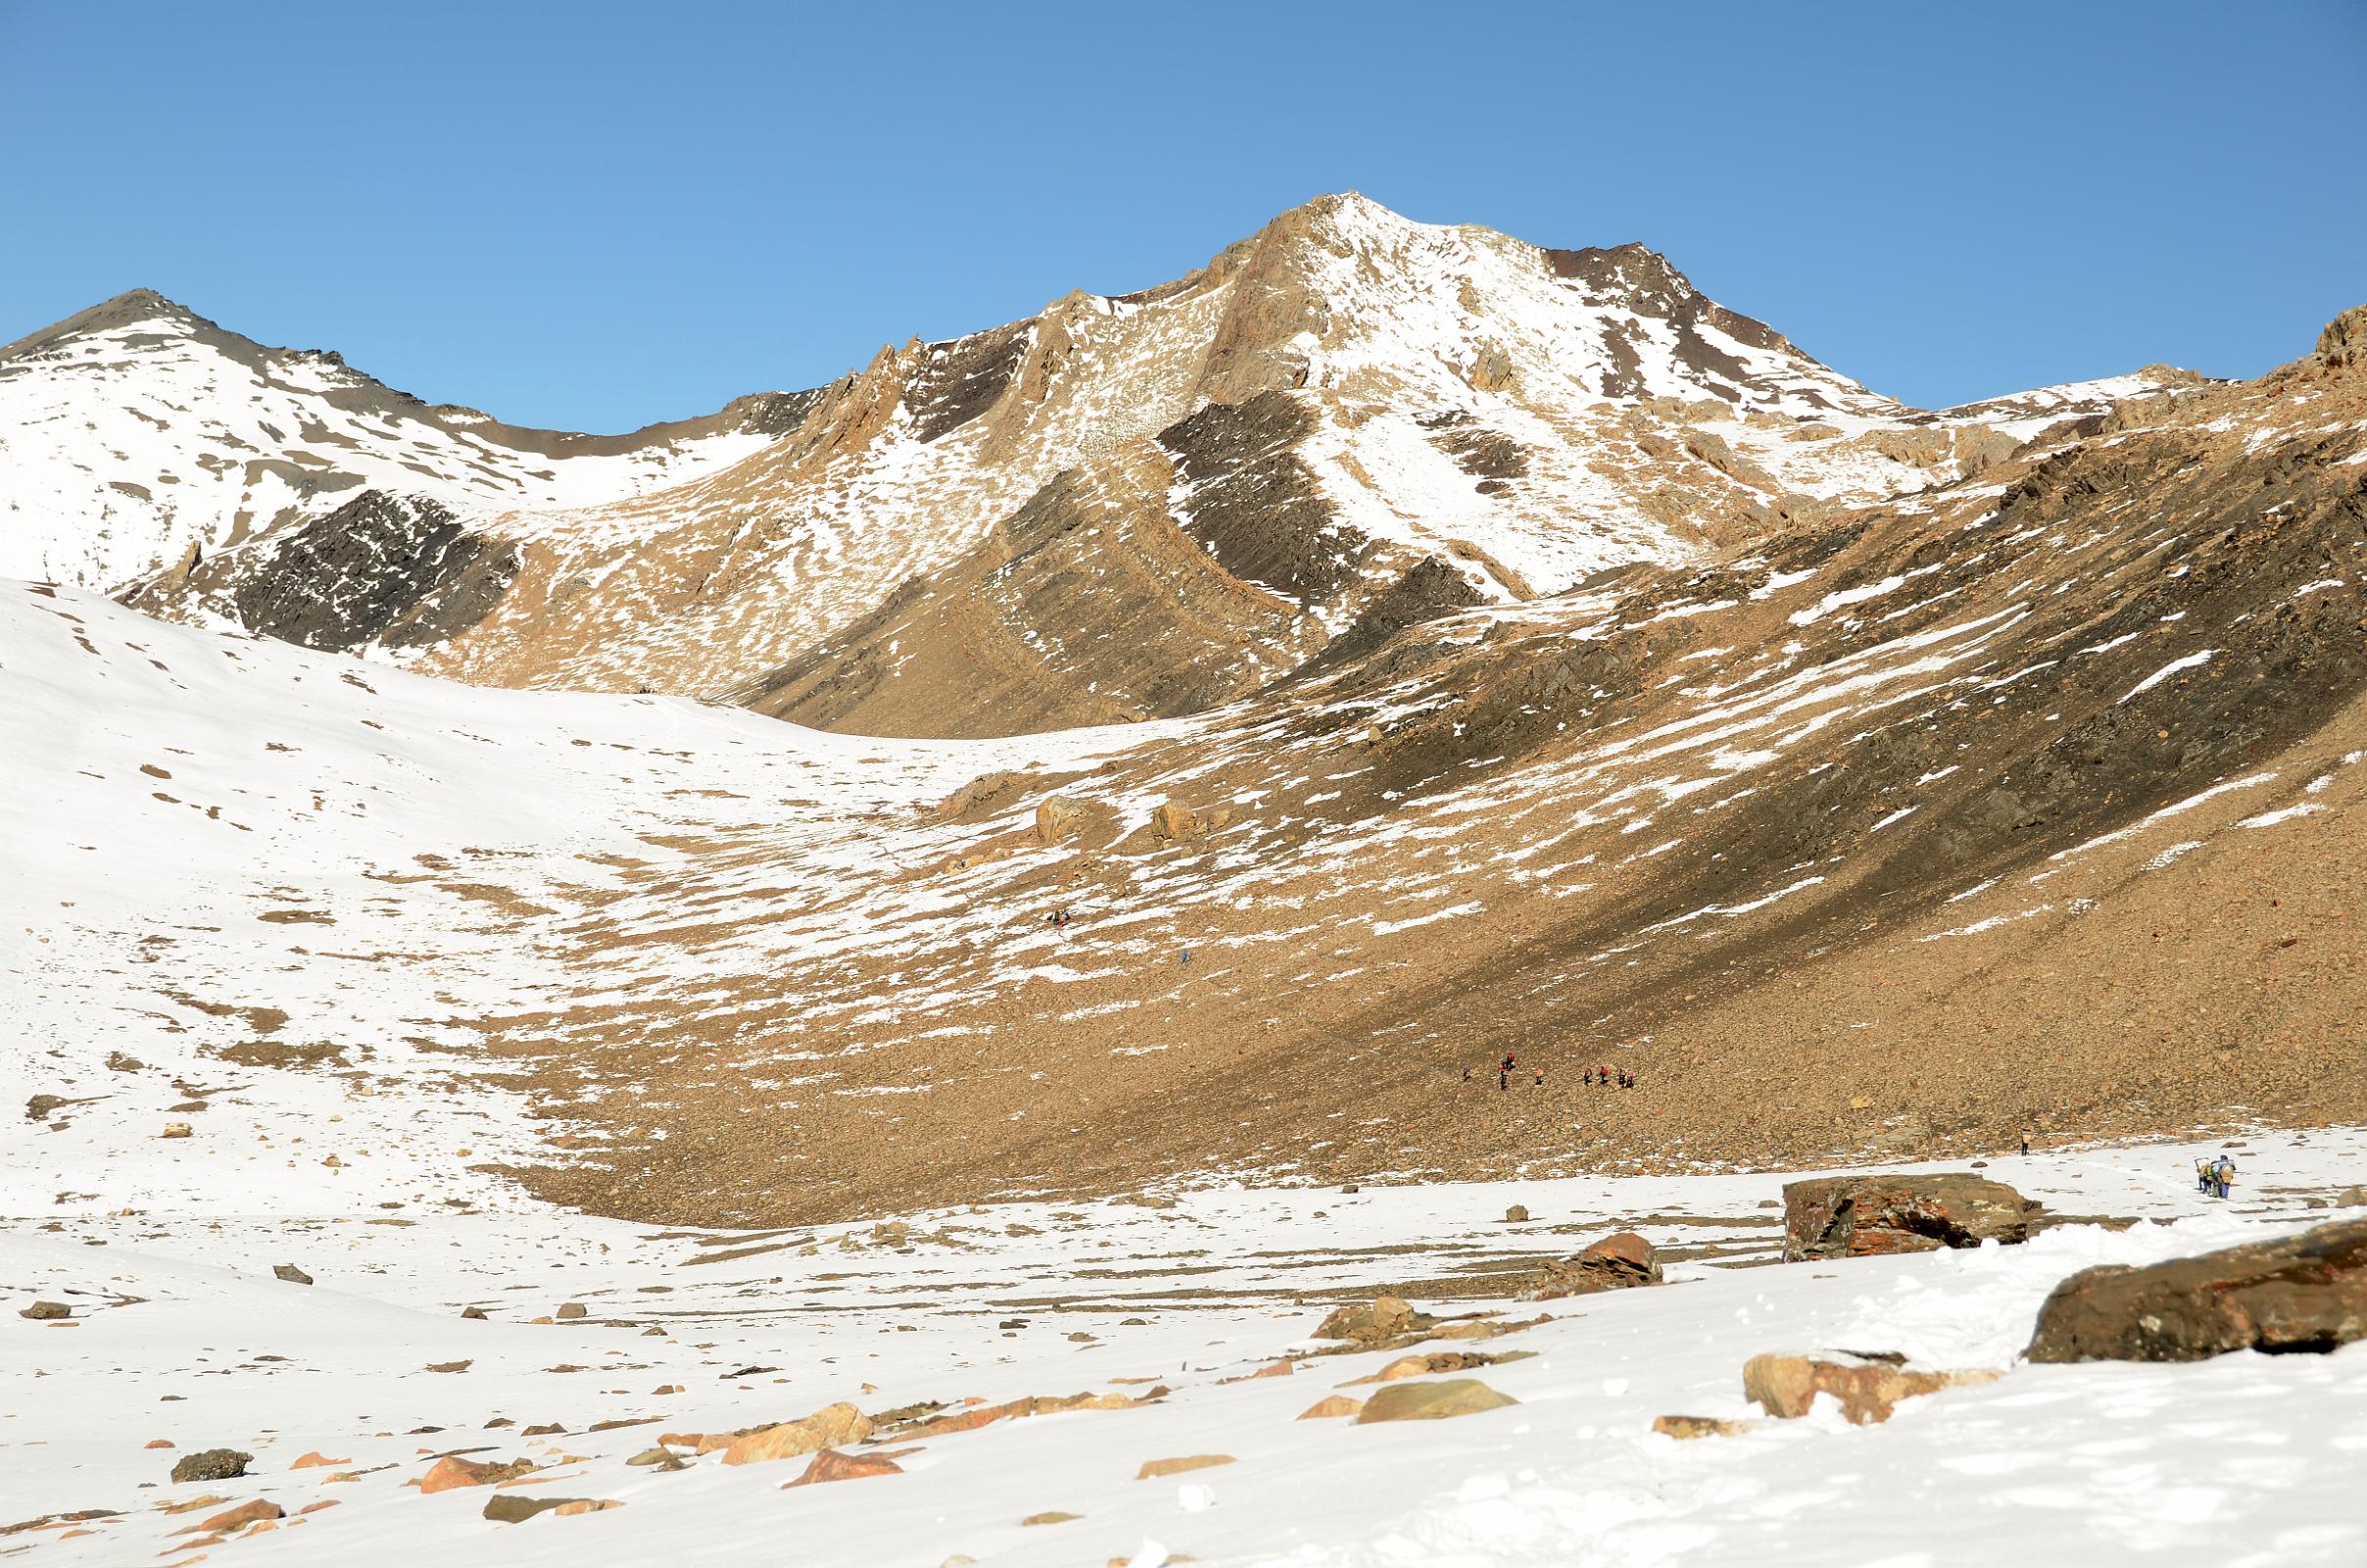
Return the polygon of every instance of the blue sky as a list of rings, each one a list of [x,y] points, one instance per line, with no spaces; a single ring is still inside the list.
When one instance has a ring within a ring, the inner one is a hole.
[[[1354,188],[1423,221],[1478,221],[1547,245],[1647,242],[1716,296],[1878,389],[1929,407],[2164,361],[2244,376],[2305,352],[2325,318],[2367,298],[2367,4],[1546,5],[794,6],[790,5],[74,5],[0,0],[0,340],[144,284],[265,342],[330,348],[400,388],[525,422],[604,431],[706,411],[744,391],[820,383],[907,336],[942,337],[1025,316],[1073,287],[1118,293],[1175,276],[1318,192]]]

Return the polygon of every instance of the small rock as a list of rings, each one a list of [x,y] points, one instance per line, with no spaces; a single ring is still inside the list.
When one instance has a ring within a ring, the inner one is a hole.
[[[185,1121],[171,1121],[166,1123],[160,1136],[167,1139],[190,1138],[193,1134],[192,1124]]]
[[[1689,1415],[1662,1415],[1654,1419],[1652,1431],[1679,1440],[1690,1440],[1717,1436],[1733,1436],[1753,1430],[1758,1423],[1747,1420],[1734,1420]]]
[[[1021,1521],[1021,1525],[1027,1527],[1051,1525],[1077,1520],[1084,1517],[1080,1514],[1059,1510],[1051,1510],[1030,1515]]]
[[[1355,1419],[1357,1425],[1377,1422],[1451,1418],[1514,1405],[1519,1401],[1474,1379],[1456,1378],[1431,1382],[1400,1382],[1383,1387],[1370,1396]]]
[[[143,1446],[148,1449],[172,1449],[176,1446],[171,1440],[160,1438],[148,1442]]]
[[[192,1452],[179,1459],[173,1468],[170,1478],[176,1483],[232,1479],[244,1476],[253,1456],[245,1452],[222,1447]]]
[[[72,1102],[64,1097],[52,1094],[36,1094],[27,1101],[25,1115],[28,1120],[44,1120],[53,1110]]]
[[[283,1509],[277,1503],[259,1498],[214,1515],[204,1520],[199,1528],[209,1531],[225,1532],[240,1529],[255,1522],[268,1520],[274,1521],[283,1517]]]
[[[815,1453],[806,1470],[794,1480],[784,1484],[783,1490],[810,1485],[903,1473],[900,1465],[882,1455],[843,1453],[834,1448],[824,1448]]]
[[[31,1305],[20,1311],[20,1317],[40,1321],[67,1319],[72,1316],[72,1309],[67,1303],[45,1300],[37,1300]]]
[[[559,1321],[583,1320],[588,1315],[587,1310],[581,1303],[568,1302],[561,1305],[557,1310],[556,1316]]]
[[[487,1313],[480,1307],[471,1305],[465,1308],[460,1315],[464,1320],[487,1320]]]
[[[1524,1223],[1529,1221],[1531,1217],[1530,1212],[1525,1205],[1515,1204],[1507,1208],[1504,1218],[1507,1223]]]
[[[482,1510],[482,1517],[495,1522],[514,1523],[523,1522],[545,1512],[560,1512],[576,1503],[590,1503],[593,1499],[536,1496],[515,1494],[502,1494],[489,1498]]]
[[[472,1364],[472,1358],[430,1364],[424,1369],[432,1373],[455,1374],[467,1372]]]
[[[1333,1395],[1319,1400],[1298,1416],[1297,1420],[1313,1420],[1355,1416],[1362,1410],[1364,1401],[1347,1396]]]
[[[1201,1469],[1235,1463],[1233,1456],[1225,1454],[1201,1454],[1147,1460],[1138,1469],[1137,1480],[1155,1479]]]
[[[671,1472],[687,1468],[684,1461],[664,1446],[656,1446],[644,1450],[624,1461],[630,1466],[650,1468],[660,1472]]]
[[[349,1464],[353,1462],[350,1458],[333,1458],[326,1456],[318,1450],[311,1450],[292,1461],[291,1470],[297,1470],[320,1467],[331,1467]]]
[[[284,1263],[274,1266],[273,1273],[276,1280],[308,1286],[314,1283],[313,1278],[295,1265]]]

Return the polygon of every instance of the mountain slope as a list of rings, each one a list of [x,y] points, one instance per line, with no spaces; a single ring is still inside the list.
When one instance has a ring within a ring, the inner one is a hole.
[[[450,1057],[508,1079],[572,1127],[562,1163],[520,1170],[546,1196],[645,1220],[789,1223],[1020,1193],[1118,1192],[1189,1172],[1497,1174],[1986,1151],[2016,1137],[2367,1119],[2356,921],[2367,795],[2367,368],[2340,321],[2315,356],[2261,380],[2139,403],[1955,484],[1772,536],[1698,569],[1641,564],[1555,599],[1464,607],[1195,716],[986,741],[857,740],[656,699],[468,690],[280,645],[151,623],[108,602],[31,587],[0,595],[1,751],[24,912],[1,948],[60,1095],[110,1084],[109,1051],[184,1065],[263,1040]],[[1510,1052],[1553,1074],[1542,1094],[1464,1087],[1459,1071]],[[1641,1088],[1589,1095],[1572,1080],[1598,1061],[1638,1070]]]
[[[1869,393],[1762,325],[1702,298],[1667,261],[1641,247],[1552,252],[1477,226],[1422,226],[1352,195],[1297,208],[1179,281],[1130,296],[1066,295],[1033,318],[942,344],[907,343],[830,386],[765,405],[761,423],[782,437],[735,465],[602,506],[419,490],[399,475],[371,478],[374,493],[283,518],[149,584],[136,602],[152,613],[227,619],[327,648],[391,655],[478,683],[724,694],[808,722],[907,734],[981,734],[1194,711],[1299,667],[1340,635],[1471,602],[1522,602],[1636,562],[1675,564],[1993,464],[2043,424],[2108,409],[2100,394],[1929,416]]]

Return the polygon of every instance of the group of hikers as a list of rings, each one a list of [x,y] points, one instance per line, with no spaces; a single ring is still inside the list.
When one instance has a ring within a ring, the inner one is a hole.
[[[2199,1191],[2206,1196],[2214,1196],[2223,1200],[2229,1198],[2236,1173],[2236,1165],[2232,1155],[2224,1151],[2214,1157],[2206,1157],[2196,1162],[2196,1174]]]
[[[1637,1075],[1624,1067],[1616,1071],[1608,1065],[1585,1068],[1583,1080],[1590,1087],[1599,1086],[1631,1089],[1637,1087]],[[1507,1091],[1510,1081],[1518,1075],[1516,1054],[1507,1051],[1496,1068],[1500,1091]],[[1541,1064],[1533,1068],[1533,1088],[1544,1088],[1546,1081],[1546,1070]],[[1461,1080],[1466,1083],[1473,1081],[1474,1069],[1465,1065]]]

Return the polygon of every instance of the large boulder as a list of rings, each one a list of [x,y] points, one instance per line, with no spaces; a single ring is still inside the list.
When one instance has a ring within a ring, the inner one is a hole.
[[[2318,1226],[2303,1233],[2143,1267],[2109,1266],[2087,1269],[2057,1284],[2039,1313],[2027,1359],[2054,1363],[2097,1360],[2193,1361],[2242,1349],[2323,1352],[2367,1337],[2367,1220],[2349,1219]]]
[[[798,1457],[858,1442],[872,1435],[873,1425],[856,1406],[842,1401],[825,1407],[801,1420],[781,1424],[740,1437],[724,1448],[723,1464],[736,1465]]]
[[[1953,1173],[1915,1175],[1877,1173],[1796,1181],[1785,1186],[1786,1230],[1784,1259],[1794,1261],[1976,1247],[1987,1240],[2020,1244],[2030,1236],[2034,1205],[2008,1185],[1973,1175]]]
[[[1655,1250],[1641,1235],[1623,1231],[1598,1241],[1572,1256],[1547,1263],[1532,1286],[1522,1293],[1525,1299],[1535,1300],[1664,1283]]]
[[[1386,1295],[1366,1303],[1355,1303],[1334,1309],[1313,1332],[1317,1339],[1352,1341],[1363,1346],[1381,1346],[1429,1330],[1441,1320],[1417,1310],[1401,1298]]]
[[[172,1480],[175,1483],[223,1480],[243,1477],[253,1457],[250,1453],[224,1447],[201,1450],[187,1454],[175,1462],[171,1473]]]

